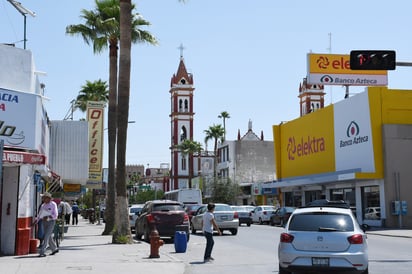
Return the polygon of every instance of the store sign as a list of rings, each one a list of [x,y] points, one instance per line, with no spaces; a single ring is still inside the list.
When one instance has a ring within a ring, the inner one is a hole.
[[[46,157],[44,155],[32,153],[19,152],[3,151],[3,162],[10,163],[26,164],[41,165],[45,164],[46,161]]]
[[[311,84],[333,85],[364,86],[386,86],[388,83],[387,71],[383,70],[350,70],[350,55],[328,54],[315,54],[309,53],[307,59],[308,69],[307,74],[307,81]]]

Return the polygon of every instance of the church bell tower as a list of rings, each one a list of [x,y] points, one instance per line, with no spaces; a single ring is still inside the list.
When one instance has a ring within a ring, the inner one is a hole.
[[[184,46],[180,46],[181,53],[179,65],[177,71],[171,78],[170,96],[171,100],[171,111],[170,115],[171,121],[171,164],[170,185],[168,190],[171,190],[189,187],[189,174],[190,166],[193,167],[193,156],[182,154],[177,147],[179,145],[186,139],[193,140],[193,122],[194,118],[193,95],[195,89],[193,86],[193,78],[192,74],[187,72],[185,65],[182,51]]]

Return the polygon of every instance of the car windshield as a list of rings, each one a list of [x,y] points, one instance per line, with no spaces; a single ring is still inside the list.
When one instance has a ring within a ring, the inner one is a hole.
[[[130,213],[136,213],[140,212],[142,208],[138,207],[131,207],[130,209]]]
[[[354,225],[351,218],[349,214],[343,214],[327,212],[310,212],[312,213],[298,214],[294,215],[290,222],[289,226],[289,230],[300,231],[354,231]]]
[[[154,211],[182,211],[184,210],[182,205],[180,204],[155,204],[153,208]]]

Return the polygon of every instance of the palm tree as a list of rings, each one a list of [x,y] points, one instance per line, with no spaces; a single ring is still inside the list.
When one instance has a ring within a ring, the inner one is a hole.
[[[98,80],[93,82],[86,80],[86,84],[82,86],[76,99],[75,104],[75,108],[77,108],[84,112],[87,110],[87,102],[90,101],[102,101],[107,102],[109,99],[109,94],[108,87],[106,82],[100,79]]]
[[[231,118],[229,113],[225,111],[223,111],[218,115],[218,119],[219,118],[223,119],[223,126],[225,133],[224,131],[223,141],[227,140],[226,139],[226,126],[225,122],[227,118],[228,119]]]
[[[216,180],[217,174],[216,175],[217,166],[217,152],[218,140],[223,141],[225,131],[221,124],[216,125],[214,124],[215,125],[209,127],[209,129],[203,131],[206,134],[205,139],[205,143],[212,139],[214,140],[214,177]]]
[[[200,157],[200,153],[202,149],[202,145],[198,142],[192,140],[186,139],[181,143],[176,147],[181,151],[181,152],[183,156],[188,156],[189,162],[188,160],[189,166],[189,188],[192,188],[193,168],[193,154],[197,152],[199,153],[199,157]]]
[[[66,29],[66,33],[72,35],[81,35],[86,44],[93,44],[93,49],[94,53],[99,53],[109,46],[110,69],[109,70],[109,99],[108,122],[108,144],[109,170],[107,194],[108,198],[106,208],[106,225],[103,234],[107,235],[111,233],[114,227],[114,211],[116,191],[115,188],[115,170],[116,166],[115,159],[117,124],[117,82],[118,44],[120,37],[120,4],[119,0],[95,0],[96,5],[96,9],[92,11],[82,10],[81,17],[85,20],[85,24],[69,25]],[[138,26],[147,26],[151,24],[136,14],[132,19],[130,31],[132,42],[147,42],[151,44],[157,44],[156,38],[152,36],[149,32],[139,29]],[[132,4],[129,13],[135,8]]]

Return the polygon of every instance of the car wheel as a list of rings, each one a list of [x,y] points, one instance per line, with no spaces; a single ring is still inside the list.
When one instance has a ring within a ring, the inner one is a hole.
[[[366,269],[363,273],[362,271],[362,274],[369,274],[368,269],[367,267]]]
[[[250,227],[251,225],[250,221],[248,224],[247,222],[247,226]]]
[[[232,235],[237,235],[238,229],[231,229],[230,231]]]
[[[290,274],[292,273],[288,271],[283,268],[279,265],[279,272],[277,273],[282,274]]]
[[[264,223],[262,219],[260,217],[259,220],[259,224],[263,225],[262,224]]]

